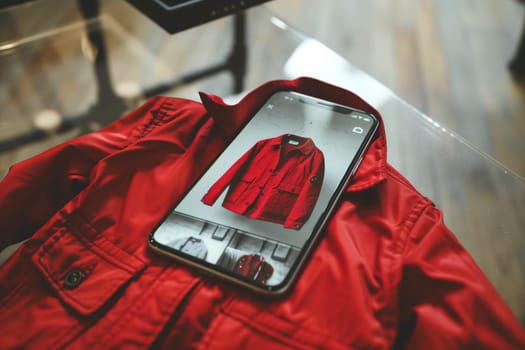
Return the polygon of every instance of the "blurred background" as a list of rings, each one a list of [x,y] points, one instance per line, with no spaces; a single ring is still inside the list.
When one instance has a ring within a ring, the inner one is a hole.
[[[525,84],[513,79],[507,67],[516,52],[524,26],[525,6],[517,0],[380,0],[331,0],[320,3],[314,0],[273,0],[264,5],[291,25],[307,35],[318,40],[385,85],[410,104],[443,125],[455,131],[476,146],[522,176],[525,176],[525,144],[522,140],[525,133]],[[72,42],[83,28],[57,33],[62,35],[49,35],[53,28],[74,23],[82,18],[75,1],[40,1],[0,12],[0,42],[5,42],[0,54],[0,102],[4,107],[0,115],[0,141],[17,133],[12,122],[14,114],[21,130],[26,131],[34,126],[36,113],[27,106],[40,104],[32,94],[36,80],[35,75],[39,75],[43,85],[53,85],[45,95],[51,109],[62,109],[61,115],[75,112],[63,96],[97,94],[91,77],[82,79],[90,61],[71,59],[71,50],[76,49]],[[100,12],[110,14],[116,22],[106,39],[111,47],[109,65],[112,84],[124,93],[134,91],[133,76],[138,76],[140,85],[150,85],[161,77],[182,73],[226,55],[231,45],[231,18],[224,18],[171,36],[123,0],[102,0]],[[277,70],[271,66],[281,64],[264,59],[270,54],[263,51],[282,50],[284,44],[254,18],[247,22],[249,53],[254,65],[265,65],[268,71]],[[227,75],[219,75],[197,85],[180,85],[171,93],[196,99],[195,89],[207,89],[224,95],[231,92],[220,88],[232,84]],[[41,149],[37,147],[32,151],[0,152],[0,174],[4,174],[8,165]],[[19,37],[26,41],[21,50],[6,50],[6,44]],[[84,35],[82,50],[84,57],[88,59],[95,54]],[[84,99],[85,106],[78,106],[79,96],[68,96],[67,100],[80,109],[89,105],[89,99]],[[245,88],[252,87],[259,82],[248,71]],[[20,105],[19,101],[24,100],[24,110],[7,108],[14,101]],[[38,46],[40,63],[31,58]],[[61,100],[59,108],[53,107],[54,100]],[[49,72],[60,70],[61,76]],[[43,38],[35,40],[35,33]]]
[[[360,68],[390,88],[403,99],[440,123],[456,131],[477,146],[523,176],[525,175],[525,77],[521,84],[513,78],[506,66],[514,55],[525,25],[525,4],[512,0],[401,0],[397,1],[377,0],[337,0],[325,1],[321,7],[313,1],[290,0],[272,2],[268,5],[286,19],[339,53]]]

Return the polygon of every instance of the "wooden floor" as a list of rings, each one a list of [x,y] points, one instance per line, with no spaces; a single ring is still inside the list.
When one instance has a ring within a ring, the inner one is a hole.
[[[525,8],[513,0],[336,0],[274,0],[267,5],[270,9],[297,28],[327,45],[352,63],[383,83],[407,102],[431,117],[440,124],[464,137],[469,143],[490,155],[521,176],[525,176],[525,85],[513,80],[506,67],[513,54],[524,24]],[[0,106],[0,136],[13,130],[5,126],[16,125],[23,129],[31,125],[31,115],[45,103],[65,112],[86,108],[96,96],[96,85],[82,71],[90,73],[85,46],[81,57],[64,61],[64,48],[79,38],[64,36],[60,42],[45,41],[47,55],[35,58],[28,49],[20,56],[0,56]],[[220,30],[229,26],[227,19],[213,23],[214,29],[205,36],[198,30],[185,31],[171,38],[158,32],[156,25],[145,19],[122,0],[104,1],[104,9],[112,14],[126,31],[133,33],[135,39],[124,42],[118,35],[106,39],[114,49],[111,53],[111,66],[114,81],[123,81],[132,76],[147,85],[164,77],[210,61],[209,57],[223,57],[232,41]],[[498,226],[491,235],[486,228],[479,227],[480,235],[475,234],[479,225],[472,221],[469,236],[460,236],[520,320],[525,325],[525,232],[500,240]],[[51,0],[36,17],[29,20],[23,16],[9,17],[9,29],[16,28],[21,36],[39,21],[67,21],[80,17],[72,4],[48,17],[39,14],[53,7]],[[13,162],[24,159],[74,135],[74,130],[68,135],[0,154],[0,177]],[[272,64],[261,50],[287,50],[286,46],[273,46],[272,33],[257,29],[257,23],[250,23],[250,36],[258,45],[253,64],[272,70]],[[175,90],[172,95],[195,98],[197,88],[225,95],[229,90],[230,78],[224,74],[207,81]],[[476,213],[491,212],[491,203],[479,202],[482,193],[468,197],[466,193],[458,203],[443,202],[444,206],[462,206],[447,220],[459,222],[462,215],[468,215],[470,205],[487,206]],[[486,182],[491,191],[498,192],[497,177],[488,180],[472,171],[472,181],[482,186]],[[497,208],[503,212],[525,207],[524,197],[518,197],[514,203],[510,199],[507,207]],[[144,58],[141,64],[126,63],[130,52],[139,52]],[[60,89],[36,89],[30,82],[36,76],[40,87],[60,85]],[[161,57],[168,64],[151,66],[154,56]],[[518,210],[514,227],[525,228]],[[428,168],[447,172],[438,164],[426,164]],[[257,84],[259,77],[251,75],[247,86]],[[439,186],[447,185],[436,182],[434,196],[439,197]],[[17,82],[15,87],[5,85],[3,80]],[[5,61],[17,69],[7,71]],[[140,52],[142,46],[148,47],[149,53]],[[65,101],[60,100],[65,93],[71,97]],[[486,218],[480,218],[480,222],[485,226]],[[0,39],[7,34],[0,31]]]
[[[440,123],[456,131],[469,141],[523,176],[525,172],[525,87],[514,82],[506,67],[514,52],[525,21],[525,7],[513,0],[401,0],[397,1],[379,0],[336,0],[324,1],[322,7],[314,0],[281,0],[273,2],[270,6],[290,22],[327,45],[389,87],[405,100]]]

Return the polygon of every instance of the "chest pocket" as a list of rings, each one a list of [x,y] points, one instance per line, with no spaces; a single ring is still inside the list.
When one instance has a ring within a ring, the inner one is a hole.
[[[144,267],[144,263],[131,255],[125,252],[107,240],[100,238],[93,242],[89,241],[74,225],[66,222],[65,226],[52,235],[33,255],[33,262],[63,303],[80,314],[87,315],[95,312],[101,307],[121,288]]]
[[[299,193],[301,189],[301,187],[294,184],[285,183],[281,183],[279,186],[279,191],[280,193],[284,193],[293,196],[297,196]]]
[[[273,192],[270,199],[269,204],[265,209],[267,215],[285,220],[289,214],[296,203],[301,189],[302,188],[294,184],[286,183],[280,183],[277,187]]]
[[[284,202],[286,207],[291,206],[295,203],[300,192],[301,188],[301,187],[294,184],[285,183],[281,183],[278,187],[278,194],[279,200]]]
[[[145,267],[145,263],[121,249],[111,242],[96,235],[86,223],[81,224],[72,218],[59,218],[41,231],[43,235],[48,234],[47,239],[29,256],[31,263],[24,262],[13,266],[13,270],[20,266],[25,275],[16,279],[19,281],[2,309],[0,320],[4,320],[4,334],[17,334],[7,340],[16,342],[9,345],[2,339],[2,345],[7,348],[19,346],[19,344],[38,344],[38,348],[61,348],[77,337],[80,332],[94,323],[117,300],[118,296]],[[30,240],[25,244],[29,246],[35,243]]]
[[[254,181],[257,175],[254,174],[245,174],[239,181],[232,186],[230,192],[227,197],[227,201],[234,202],[240,201],[247,197],[251,197],[249,191],[251,185]]]

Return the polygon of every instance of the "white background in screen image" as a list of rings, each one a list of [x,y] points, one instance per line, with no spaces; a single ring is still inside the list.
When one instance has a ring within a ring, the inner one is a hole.
[[[278,92],[272,96],[232,143],[227,148],[175,209],[175,211],[202,218],[209,221],[236,228],[301,248],[308,238],[323,211],[344,175],[350,162],[372,124],[362,119],[354,118],[347,114],[336,113],[332,109],[315,105],[298,102],[299,95],[282,92]],[[201,199],[208,190],[230,167],[235,161],[260,140],[276,137],[287,133],[311,138],[324,155],[325,161],[325,175],[320,195],[310,218],[300,230],[289,230],[278,224],[246,218],[221,207],[228,189],[225,190],[212,207],[202,203]],[[363,133],[356,132],[356,128],[363,128]]]

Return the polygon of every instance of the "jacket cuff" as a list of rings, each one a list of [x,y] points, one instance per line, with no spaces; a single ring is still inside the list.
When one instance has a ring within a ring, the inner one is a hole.
[[[215,200],[208,194],[207,194],[202,197],[201,202],[209,206],[212,206],[214,204]]]

